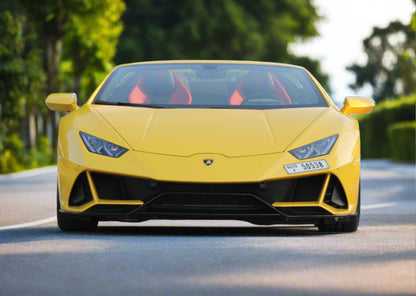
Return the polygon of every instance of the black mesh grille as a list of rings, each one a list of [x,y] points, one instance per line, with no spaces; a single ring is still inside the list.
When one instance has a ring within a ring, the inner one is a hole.
[[[168,182],[159,182],[152,180],[97,173],[91,173],[99,198],[109,200],[141,200],[145,202],[163,193],[191,193],[222,194],[233,193],[254,195],[271,204],[274,202],[292,202],[313,201],[317,200],[325,179],[325,175],[321,175],[303,178],[271,181],[255,183],[190,183]]]
[[[228,193],[224,194],[218,193],[166,193],[159,196],[147,206],[145,207],[144,211],[159,212],[179,212],[184,213],[188,212],[197,213],[233,213],[237,212],[243,214],[243,213],[252,214],[254,213],[259,214],[275,213],[275,210],[273,209],[265,203],[259,200],[256,196],[247,194],[240,194]]]
[[[115,175],[96,173],[91,173],[92,178],[96,188],[99,199],[110,200],[146,200],[154,196],[159,193],[157,190],[153,190],[152,187],[151,181],[146,179],[138,178],[127,177]]]

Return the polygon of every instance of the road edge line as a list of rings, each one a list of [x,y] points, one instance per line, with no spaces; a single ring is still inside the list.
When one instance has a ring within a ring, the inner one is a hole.
[[[48,223],[53,222],[57,220],[56,216],[52,216],[54,217],[51,217],[44,219],[31,222],[18,224],[5,226],[0,226],[0,231],[3,230],[7,230],[25,228],[35,226]]]
[[[374,204],[362,205],[361,208],[363,210],[377,209],[380,208],[396,206],[397,204],[397,202],[391,202],[389,203],[382,203]]]

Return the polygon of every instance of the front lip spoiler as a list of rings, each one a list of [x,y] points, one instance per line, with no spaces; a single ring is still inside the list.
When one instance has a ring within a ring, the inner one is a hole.
[[[284,224],[312,224],[316,225],[320,222],[325,221],[325,223],[333,223],[341,221],[347,221],[357,216],[357,213],[346,215],[303,215],[289,216],[281,213],[271,214],[243,214],[237,213],[233,214],[227,213],[226,214],[218,213],[203,214],[199,213],[177,213],[155,212],[140,212],[136,211],[127,214],[106,212],[101,212],[99,213],[87,210],[86,212],[78,213],[64,213],[76,216],[91,216],[95,217],[100,221],[140,222],[151,220],[232,220],[237,220],[246,221],[255,224],[261,225]]]

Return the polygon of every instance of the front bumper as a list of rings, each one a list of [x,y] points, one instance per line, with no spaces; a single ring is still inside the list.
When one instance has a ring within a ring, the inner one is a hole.
[[[329,223],[340,220],[350,219],[356,214],[356,200],[348,196],[352,191],[346,191],[339,176],[348,175],[351,180],[350,172],[356,167],[356,163],[348,164],[341,168],[324,171],[251,182],[194,182],[162,181],[144,177],[116,173],[100,172],[97,168],[91,169],[60,159],[58,163],[61,211],[77,214],[93,216],[101,220],[138,222],[153,219],[223,219],[242,220],[257,224],[278,224],[282,223],[299,224],[316,224],[323,220]],[[68,183],[68,178],[72,172],[74,179]]]
[[[228,157],[221,154],[200,153],[188,156],[167,155],[130,150],[119,158],[108,157],[88,152],[79,138],[78,132],[72,131],[64,137],[61,133],[58,145],[58,183],[60,208],[63,212],[84,215],[92,215],[102,220],[139,221],[150,219],[238,219],[260,224],[287,223],[315,223],[323,219],[348,219],[356,214],[359,192],[360,156],[358,133],[342,133],[330,154],[312,160],[323,159],[330,165],[328,169],[303,173],[290,174],[285,170],[284,165],[300,162],[287,152],[235,157]],[[208,158],[214,162],[208,166],[203,163]]]

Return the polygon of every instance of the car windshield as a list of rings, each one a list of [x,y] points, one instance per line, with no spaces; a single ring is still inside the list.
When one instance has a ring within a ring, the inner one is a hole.
[[[299,107],[321,107],[328,106],[318,88],[304,69],[300,68],[280,65],[229,64],[225,63],[167,63],[163,64],[135,64],[120,66],[112,72],[97,95],[93,103],[98,104],[123,105],[162,108],[231,108],[264,109]]]

